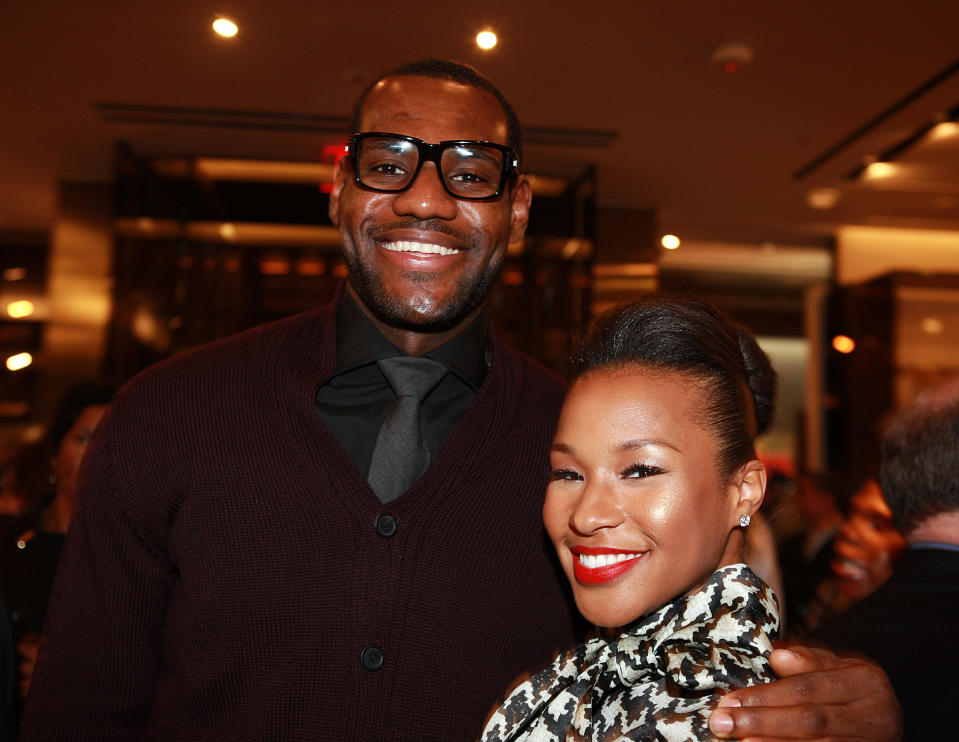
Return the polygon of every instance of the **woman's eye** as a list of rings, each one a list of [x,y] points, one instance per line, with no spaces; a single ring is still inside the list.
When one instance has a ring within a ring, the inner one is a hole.
[[[662,473],[662,469],[653,465],[643,464],[634,464],[621,472],[621,477],[626,478],[632,478],[636,479],[649,477]]]
[[[578,481],[583,479],[582,475],[572,470],[566,469],[553,469],[548,472],[548,478],[550,482],[562,480],[571,481]]]

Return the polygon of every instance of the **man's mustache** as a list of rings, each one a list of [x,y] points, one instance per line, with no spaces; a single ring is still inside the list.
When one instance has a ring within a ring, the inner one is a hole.
[[[412,218],[395,221],[385,224],[380,224],[370,228],[369,236],[374,239],[385,233],[395,230],[411,230],[444,234],[455,239],[468,249],[472,249],[476,244],[474,237],[467,233],[453,228],[443,221],[433,218],[422,220]]]

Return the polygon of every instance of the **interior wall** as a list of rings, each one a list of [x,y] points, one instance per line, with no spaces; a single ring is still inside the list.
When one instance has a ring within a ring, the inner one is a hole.
[[[61,182],[56,219],[50,237],[48,272],[49,313],[44,333],[42,363],[46,382],[42,401],[47,409],[67,385],[80,381],[97,378],[101,372],[105,349],[107,324],[109,320],[112,258],[111,188],[110,184]]]
[[[908,229],[885,227],[857,226],[845,226],[837,231],[836,258],[836,282],[841,285],[860,283],[890,272],[907,271],[926,273],[948,273],[959,274],[959,231]]]

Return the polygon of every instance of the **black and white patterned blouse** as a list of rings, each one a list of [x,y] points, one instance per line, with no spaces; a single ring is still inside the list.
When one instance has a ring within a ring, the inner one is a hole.
[[[772,591],[743,563],[718,569],[697,592],[677,599],[630,625],[616,638],[597,637],[560,656],[548,667],[517,687],[490,719],[483,733],[482,742],[611,742],[615,740],[674,742],[713,739],[707,728],[707,718],[722,691],[771,681],[775,678],[767,659],[779,627],[778,611]]]

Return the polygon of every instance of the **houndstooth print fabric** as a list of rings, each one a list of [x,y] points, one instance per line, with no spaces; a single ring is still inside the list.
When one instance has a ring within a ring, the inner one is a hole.
[[[637,620],[615,639],[595,638],[560,656],[550,666],[517,687],[488,722],[481,742],[611,742],[620,740],[682,742],[714,739],[707,729],[707,716],[723,690],[768,682],[775,679],[767,660],[779,627],[778,611],[772,591],[743,563],[718,569],[697,592],[677,599],[651,614]]]

